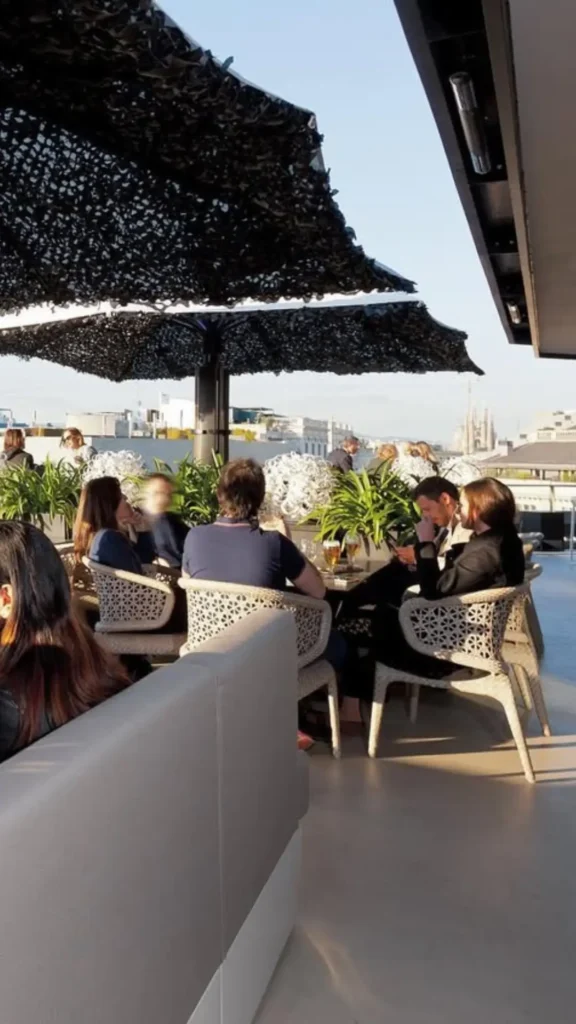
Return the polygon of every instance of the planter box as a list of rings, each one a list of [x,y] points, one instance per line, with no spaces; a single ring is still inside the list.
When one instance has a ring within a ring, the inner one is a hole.
[[[45,535],[54,543],[62,543],[68,539],[64,517],[60,516],[56,516],[51,520],[45,519]]]

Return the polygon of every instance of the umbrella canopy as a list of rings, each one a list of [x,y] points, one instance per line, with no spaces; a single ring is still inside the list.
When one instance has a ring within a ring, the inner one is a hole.
[[[208,353],[217,354],[221,366],[231,374],[304,370],[342,374],[374,372],[408,372],[449,371],[482,373],[469,358],[465,346],[466,334],[438,323],[430,316],[423,302],[408,301],[342,305],[325,305],[280,309],[243,310],[226,312],[165,314],[138,312],[115,312],[0,330],[0,354],[44,359],[116,381],[132,379],[179,379],[193,375],[207,360]]]
[[[185,35],[149,0],[75,0],[74,4],[48,0],[3,0],[0,24],[0,312],[8,313],[38,303],[150,302],[205,302],[226,306],[250,296],[268,301],[291,296],[306,298],[331,292],[414,290],[412,283],[365,256],[337,206],[324,165],[314,116],[243,81]]]

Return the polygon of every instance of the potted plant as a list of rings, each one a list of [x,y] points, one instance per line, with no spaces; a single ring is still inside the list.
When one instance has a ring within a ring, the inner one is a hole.
[[[0,473],[0,519],[18,519],[32,523],[44,531],[57,527],[57,532],[62,534],[71,529],[75,518],[82,482],[81,468],[75,467],[64,461],[53,463],[49,460],[37,471],[20,466]]]
[[[385,549],[384,554],[388,554],[388,543],[391,539],[397,544],[404,544],[413,534],[417,516],[408,485],[388,468],[372,474],[365,470],[359,473],[351,472],[337,475],[331,500],[325,505],[314,509],[307,518],[318,522],[318,539],[322,541],[336,538],[346,533],[353,534],[361,540],[368,556]]]

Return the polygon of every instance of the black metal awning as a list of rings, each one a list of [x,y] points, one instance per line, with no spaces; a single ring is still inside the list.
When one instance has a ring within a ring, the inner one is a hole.
[[[411,282],[366,257],[337,207],[322,157],[314,115],[244,82],[190,39],[148,0],[3,0],[0,33],[0,314],[40,303],[149,302],[198,302],[227,306],[248,297],[268,300],[362,291],[415,290]]]
[[[394,0],[438,128],[485,275],[508,340],[514,344],[539,346],[537,318],[534,299],[534,262],[530,242],[518,119],[519,109],[515,86],[515,66],[509,4],[496,0]],[[543,18],[554,23],[554,13],[545,4],[540,6]],[[536,8],[540,5],[516,4],[516,8]],[[525,110],[526,120],[535,116],[532,109]],[[535,35],[532,46],[539,46]],[[525,56],[530,60],[531,50]]]

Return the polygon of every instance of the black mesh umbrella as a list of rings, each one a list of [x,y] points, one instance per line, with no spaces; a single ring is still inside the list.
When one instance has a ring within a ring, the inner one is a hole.
[[[189,301],[228,305],[248,297],[266,300],[363,291],[414,290],[412,283],[366,257],[337,207],[322,158],[314,115],[246,83],[182,33],[150,0],[2,0],[0,28],[0,312],[10,312],[42,302],[64,303]]]
[[[435,322],[422,302],[406,301],[358,304],[331,304],[279,309],[242,309],[231,312],[184,313],[114,312],[3,330],[0,334],[0,355],[14,355],[24,358],[42,358],[116,381],[132,379],[180,379],[197,373],[197,453],[203,458],[214,448],[225,454],[228,431],[228,375],[303,370],[344,374],[375,372],[410,372],[449,371],[481,373],[467,354],[464,333]]]

